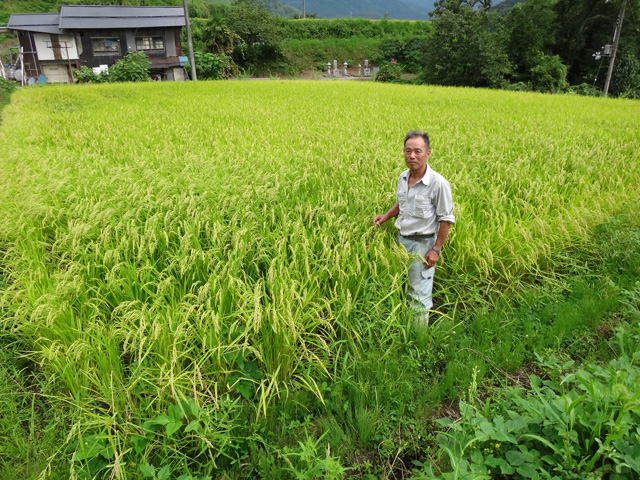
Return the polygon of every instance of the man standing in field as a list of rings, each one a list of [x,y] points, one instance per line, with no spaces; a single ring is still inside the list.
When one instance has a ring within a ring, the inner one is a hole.
[[[379,226],[388,220],[397,216],[395,224],[399,231],[396,241],[403,245],[410,254],[417,257],[411,264],[408,274],[408,295],[411,307],[418,313],[418,325],[428,326],[429,311],[432,307],[432,291],[434,272],[451,224],[455,223],[450,183],[428,165],[427,161],[431,154],[429,138],[427,133],[413,130],[406,135],[404,141],[404,152],[405,162],[408,169],[400,174],[396,195],[397,201],[384,215],[376,215],[373,220],[374,226]]]

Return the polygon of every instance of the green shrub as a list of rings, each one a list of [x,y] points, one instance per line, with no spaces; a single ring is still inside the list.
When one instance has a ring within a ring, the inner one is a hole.
[[[129,52],[124,58],[111,67],[109,69],[108,77],[110,82],[133,82],[148,81],[150,80],[148,68],[151,63],[143,52]]]
[[[382,42],[381,47],[381,54],[384,60],[389,61],[393,59],[397,60],[402,57],[402,44],[400,40],[396,39],[387,39]]]
[[[532,91],[532,87],[530,83],[526,83],[521,81],[518,82],[506,85],[505,88],[506,90],[515,91]]]
[[[80,478],[103,478],[117,451],[126,450],[124,457],[127,464],[141,472],[143,477],[162,479],[176,478],[181,479],[189,478],[203,480],[211,477],[207,475],[219,468],[227,467],[230,459],[238,457],[238,443],[234,441],[231,432],[238,427],[240,408],[237,401],[226,398],[221,400],[216,407],[209,405],[199,405],[192,397],[169,405],[166,411],[152,418],[142,420],[140,425],[128,425],[127,439],[120,445],[115,444],[114,439],[108,429],[88,430],[79,433],[76,440],[69,446],[73,454],[72,470]],[[198,465],[190,462],[190,458],[196,458],[206,452],[209,462],[205,465]],[[200,478],[191,475],[192,468],[206,475]]]
[[[559,93],[568,90],[567,75],[567,67],[561,61],[559,56],[555,55],[554,56],[546,55],[539,51],[532,54],[532,60],[534,63],[530,70],[530,77],[536,91],[552,93]]]
[[[2,94],[9,93],[13,92],[16,88],[14,83],[10,81],[0,77],[0,95]]]
[[[427,47],[428,37],[423,36],[421,37],[414,37],[406,39],[403,44],[402,56],[401,60],[404,70],[409,73],[420,73],[424,62],[425,51]]]
[[[402,67],[393,60],[389,63],[386,63],[381,66],[378,72],[375,77],[375,81],[380,82],[393,82],[399,80],[403,72]]]
[[[196,51],[194,54],[194,58],[196,66],[196,72],[199,79],[208,80],[218,80],[231,78],[237,74],[237,67],[229,56],[222,54],[204,53]],[[190,65],[187,63],[186,68],[190,70]]]
[[[143,52],[130,52],[121,60],[112,66],[107,70],[97,74],[90,68],[86,66],[82,66],[79,70],[74,69],[73,73],[79,83],[129,82],[150,81],[148,67],[151,63]]]
[[[583,83],[578,85],[570,86],[568,90],[569,93],[586,96],[601,96],[601,91],[597,88],[592,85],[585,83]]]
[[[636,99],[640,99],[640,61],[636,56],[632,50],[628,48],[620,52],[621,54],[616,62],[611,83],[611,88],[609,93],[613,96],[618,96],[623,98]]]
[[[331,455],[330,450],[326,449],[322,443],[324,435],[316,440],[308,436],[304,442],[298,440],[298,448],[292,448],[285,447],[283,457],[288,466],[287,470],[293,474],[294,478],[302,480],[313,480],[318,478],[322,478],[326,480],[336,480],[344,478],[348,469],[342,466],[339,460]]]
[[[74,69],[74,75],[78,81],[78,83],[102,83],[108,81],[108,71],[104,71],[99,74],[97,74],[90,68],[86,66],[81,66],[80,70]]]
[[[424,62],[424,57],[429,37],[422,36],[420,37],[413,37],[405,39],[386,39],[382,41],[379,56],[372,59],[376,63],[390,62],[394,60],[403,67],[404,71],[410,73],[420,73]]]

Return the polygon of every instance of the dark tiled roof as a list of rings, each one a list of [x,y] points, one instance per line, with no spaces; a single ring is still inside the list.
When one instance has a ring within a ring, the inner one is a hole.
[[[12,14],[6,27],[11,30],[21,30],[45,33],[62,34],[59,25],[60,13],[47,13],[45,14]]]
[[[185,26],[184,12],[183,7],[152,7],[130,6],[97,6],[63,5],[60,12],[60,29],[64,30],[128,28],[163,27],[180,27]]]
[[[42,14],[15,14],[11,15],[7,28],[14,30],[21,30],[45,33],[61,34],[71,30],[99,29],[138,28],[171,27],[185,27],[184,11],[183,7],[151,7],[129,6],[97,6],[63,5],[60,13]]]

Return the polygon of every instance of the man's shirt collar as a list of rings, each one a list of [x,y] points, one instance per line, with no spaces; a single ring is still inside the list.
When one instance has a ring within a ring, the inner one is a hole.
[[[421,182],[425,185],[428,186],[430,185],[431,175],[432,170],[427,163],[427,169],[426,167],[425,173],[421,179],[416,182],[417,183]],[[404,171],[402,175],[404,180],[408,182],[411,173],[412,172],[408,169]]]

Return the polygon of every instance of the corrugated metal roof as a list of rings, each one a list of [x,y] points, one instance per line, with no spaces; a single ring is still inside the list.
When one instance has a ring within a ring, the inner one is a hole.
[[[11,30],[25,31],[29,31],[41,33],[47,33],[60,34],[64,33],[59,29],[60,13],[51,13],[47,14],[12,14],[6,27]]]
[[[157,7],[135,6],[100,6],[64,5],[61,7],[59,28],[63,30],[129,28],[178,27],[185,26],[184,11],[183,7]]]

